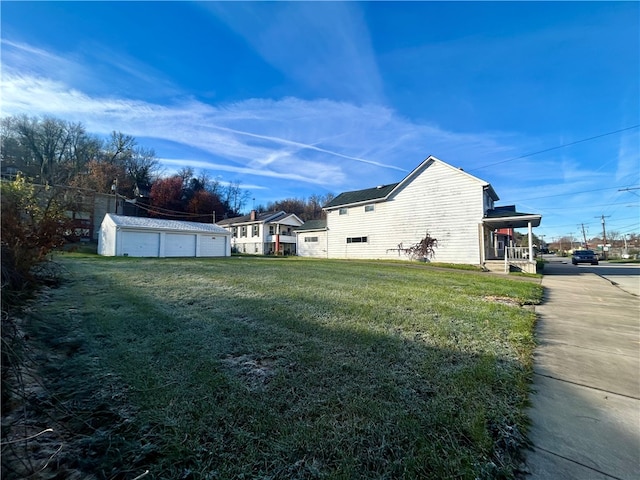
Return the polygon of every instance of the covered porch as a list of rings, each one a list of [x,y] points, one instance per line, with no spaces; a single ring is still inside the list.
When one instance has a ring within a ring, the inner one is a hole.
[[[536,273],[536,253],[533,246],[533,234],[532,229],[539,226],[541,221],[541,215],[517,212],[514,206],[505,206],[492,209],[487,211],[483,220],[481,228],[481,248],[482,264],[486,269],[510,272],[511,268],[528,273]],[[528,237],[527,247],[515,245],[513,230],[519,228],[526,228]]]

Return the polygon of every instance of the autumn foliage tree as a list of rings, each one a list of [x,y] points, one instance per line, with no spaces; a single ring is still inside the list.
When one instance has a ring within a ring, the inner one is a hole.
[[[283,211],[295,214],[303,221],[325,219],[325,214],[321,207],[329,202],[334,198],[333,194],[327,194],[323,196],[319,195],[312,195],[307,199],[302,199],[290,198],[270,203],[265,207],[260,207],[259,210],[270,211]]]
[[[210,220],[214,222],[222,218],[224,214],[224,207],[217,196],[205,190],[197,190],[193,195],[187,204],[186,211],[192,214],[196,214],[199,216],[193,220],[196,221],[207,221],[201,219],[207,219],[207,214]]]
[[[92,160],[86,166],[85,172],[81,175],[77,175],[71,180],[70,185],[75,187],[93,191],[99,193],[113,193],[112,186],[117,185],[118,192],[131,192],[133,189],[133,183],[131,179],[127,174],[123,165],[114,164],[102,161]]]
[[[152,210],[150,215],[163,218],[172,217],[171,212],[177,213],[184,212],[182,199],[183,193],[183,180],[178,176],[174,176],[169,178],[159,179],[152,185],[150,195]]]
[[[66,213],[68,205],[62,190],[51,187],[37,186],[27,182],[23,177],[19,176],[13,181],[3,181],[0,185],[2,268],[2,296],[4,301],[8,292],[19,291],[31,283],[33,268],[44,260],[51,251],[64,243],[66,233],[73,228],[72,221]]]
[[[157,180],[151,188],[150,197],[151,202],[150,215],[159,218],[185,220],[206,223],[213,223],[215,219],[221,219],[226,211],[223,203],[218,195],[207,190],[205,183],[200,181],[196,178],[186,178],[182,175],[176,175],[172,177]]]

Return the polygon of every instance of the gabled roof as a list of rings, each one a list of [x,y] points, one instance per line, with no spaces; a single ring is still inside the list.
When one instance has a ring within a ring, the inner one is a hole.
[[[217,224],[226,226],[230,225],[246,223],[259,223],[272,222],[286,218],[286,217],[290,215],[283,211],[273,211],[269,212],[257,212],[254,220],[251,219],[251,214],[220,220]]]
[[[293,229],[297,232],[308,231],[312,231],[325,230],[327,227],[327,220],[309,220],[302,225]]]
[[[118,215],[107,213],[103,221],[109,219],[115,225],[119,227],[126,227],[139,229],[158,230],[167,230],[189,232],[195,232],[212,233],[228,235],[228,231],[215,224],[210,224],[204,223],[157,219],[153,218],[137,217]]]
[[[499,199],[495,191],[489,183],[465,172],[442,161],[433,156],[429,156],[400,182],[361,190],[345,192],[340,194],[322,208],[327,209],[333,209],[344,206],[361,204],[367,202],[384,201],[401,190],[431,164],[437,163],[451,169],[452,171],[466,176],[482,185],[484,189],[488,191],[491,197],[494,201]]]
[[[344,192],[338,195],[324,206],[325,209],[340,206],[384,199],[399,183],[393,183],[395,184],[383,185],[377,186],[377,187],[354,191]]]
[[[256,223],[265,223],[269,222],[274,223],[282,222],[286,219],[292,217],[296,218],[301,224],[302,222],[295,213],[289,213],[282,211],[276,212],[256,212],[255,216],[252,220],[252,214],[244,215],[239,217],[227,218],[218,222],[218,224],[227,227],[232,225],[236,225]]]

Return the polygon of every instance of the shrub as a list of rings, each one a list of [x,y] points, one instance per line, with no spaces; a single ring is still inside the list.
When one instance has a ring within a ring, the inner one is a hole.
[[[69,209],[60,190],[47,186],[37,186],[27,182],[23,177],[19,176],[13,181],[3,181],[0,185],[1,245],[2,260],[1,277],[3,311],[17,293],[27,289],[35,283],[34,268],[45,260],[50,252],[64,243],[64,234],[72,228],[71,220],[65,212]]]

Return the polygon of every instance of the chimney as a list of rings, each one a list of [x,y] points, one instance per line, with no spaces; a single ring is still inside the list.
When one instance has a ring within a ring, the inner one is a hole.
[[[250,219],[251,221],[255,221],[256,219],[256,214],[257,214],[256,210],[251,210],[250,215]]]

